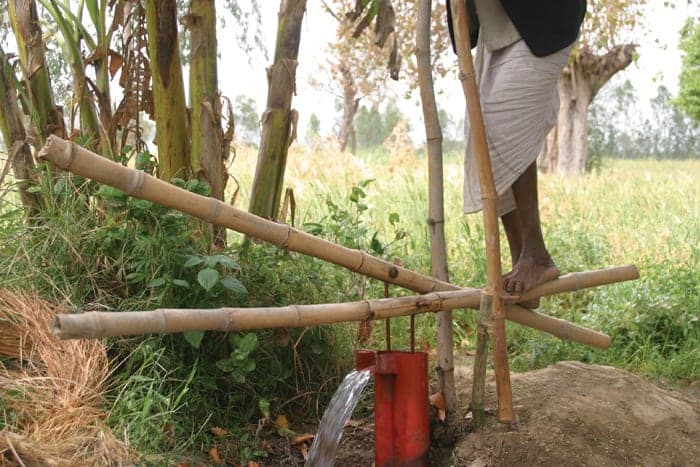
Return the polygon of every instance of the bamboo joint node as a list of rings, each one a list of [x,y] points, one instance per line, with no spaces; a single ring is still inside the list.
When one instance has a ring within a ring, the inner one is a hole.
[[[125,193],[131,196],[138,194],[143,186],[145,179],[145,172],[139,170],[133,174],[133,177],[130,177],[126,186],[125,187]]]
[[[288,246],[291,235],[293,231],[292,227],[288,225],[287,227],[286,235],[284,239],[279,246],[281,248],[285,250],[288,250]]]
[[[360,261],[359,265],[358,265],[352,269],[354,273],[355,272],[360,272],[364,264],[365,258],[365,253],[362,251],[357,250],[359,251]]]
[[[376,313],[374,309],[373,302],[370,300],[366,299],[362,301],[367,305],[367,316],[364,320],[371,320],[375,319],[375,317]]]
[[[218,217],[220,209],[220,204],[222,203],[218,200],[214,198],[210,198],[209,205],[210,203],[210,211],[206,218],[206,220],[210,223],[214,223],[215,219]]]

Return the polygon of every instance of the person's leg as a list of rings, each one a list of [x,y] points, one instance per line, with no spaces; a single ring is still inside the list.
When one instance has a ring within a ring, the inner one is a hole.
[[[511,256],[511,267],[514,267],[520,256],[522,248],[522,229],[518,211],[515,209],[501,216],[501,221],[505,231]]]
[[[520,251],[511,271],[504,275],[504,289],[506,293],[516,296],[520,296],[537,285],[559,277],[559,270],[554,263],[545,247],[540,223],[537,188],[537,170],[536,165],[534,161],[513,184],[512,189],[516,204],[517,210],[503,217],[506,233],[509,238],[509,245],[517,247],[517,242],[511,242],[510,235],[517,235],[517,229],[521,231],[521,238]],[[519,219],[519,227],[515,221]],[[508,233],[510,228],[512,234]],[[511,251],[513,257],[515,252]]]

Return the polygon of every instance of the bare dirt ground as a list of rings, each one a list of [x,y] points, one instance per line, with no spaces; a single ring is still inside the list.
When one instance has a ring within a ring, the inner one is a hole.
[[[497,422],[494,415],[488,416],[487,426],[476,432],[471,432],[465,408],[449,429],[434,420],[430,458],[432,466],[566,466],[570,465],[603,467],[610,466],[700,466],[700,399],[693,390],[680,392],[663,389],[630,373],[610,367],[570,362],[560,362],[545,369],[512,375],[513,399],[518,422],[516,431]],[[373,417],[370,406],[365,417],[364,412],[346,427],[336,466],[372,466],[374,457]],[[462,368],[456,375],[461,400],[466,407],[471,386],[470,369]],[[272,454],[269,465],[302,465],[303,461],[298,450],[288,448],[285,460]],[[495,387],[492,379],[486,387],[489,407],[495,407]]]

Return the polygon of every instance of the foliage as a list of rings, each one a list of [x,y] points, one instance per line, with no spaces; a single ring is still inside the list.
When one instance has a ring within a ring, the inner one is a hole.
[[[260,116],[254,99],[248,96],[238,95],[234,100],[233,109],[236,128],[236,136],[237,140],[248,144],[258,144],[260,139],[260,127],[259,129]]]
[[[80,309],[140,310],[164,307],[193,308],[337,301],[353,285],[351,274],[309,258],[298,258],[268,246],[254,245],[241,255],[237,245],[225,251],[209,251],[208,230],[198,221],[149,202],[129,197],[119,190],[95,184],[66,174],[53,183],[44,178],[42,190],[53,194],[36,223],[24,223],[20,211],[3,204],[0,219],[0,287],[33,287],[42,295]],[[283,340],[274,332],[242,333],[193,332],[176,335],[114,340],[110,344],[111,357],[121,365],[114,370],[110,423],[149,462],[168,462],[201,444],[212,443],[209,428],[218,426],[239,434],[249,422],[269,423],[269,413],[285,403],[285,413],[310,413],[317,403],[319,389],[335,379],[346,365],[348,342],[341,327],[285,330]],[[248,441],[231,448],[230,457],[237,459],[258,457],[263,454],[255,449],[253,436],[241,434]],[[173,182],[191,191],[206,195],[208,188],[203,182],[177,180]],[[141,153],[135,165],[152,171],[153,157]],[[336,283],[339,288],[327,289],[328,281]]]
[[[688,115],[697,122],[700,122],[700,21],[689,18],[680,33],[680,41],[679,48],[684,54],[682,60],[681,71],[679,77],[679,94],[676,103]]]
[[[307,145],[312,147],[320,142],[321,138],[321,131],[320,120],[318,116],[314,113],[312,113],[309,118],[309,122],[307,126],[307,131],[305,137],[305,142]]]
[[[394,99],[391,99],[386,105],[382,111],[380,111],[378,105],[373,105],[370,110],[365,106],[360,107],[355,118],[356,135],[358,142],[358,148],[362,149],[373,148],[381,145],[391,134],[397,124],[403,117]]]
[[[657,95],[650,102],[654,117],[646,116],[641,110],[632,84],[627,79],[622,84],[605,89],[595,100],[590,109],[588,125],[588,142],[589,168],[601,162],[603,158],[615,158],[634,159],[651,157],[659,159],[672,159],[695,158],[700,156],[700,126],[689,119],[673,104],[673,100],[667,88],[663,86],[658,86]]]
[[[581,31],[579,39],[579,48],[601,55],[620,45],[631,41],[631,33],[637,30],[640,25],[647,0],[588,0],[586,16]]]

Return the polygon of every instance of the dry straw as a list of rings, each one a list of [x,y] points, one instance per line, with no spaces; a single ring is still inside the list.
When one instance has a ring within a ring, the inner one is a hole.
[[[0,290],[0,333],[3,337],[0,352],[4,363],[0,368],[0,397],[4,402],[3,415],[4,428],[0,433],[0,465],[35,465],[58,466],[91,465],[120,465],[133,462],[134,458],[129,449],[113,435],[105,425],[104,396],[109,369],[105,346],[98,340],[60,341],[50,334],[50,324],[56,313],[56,308],[34,296],[16,294],[6,290]]]

